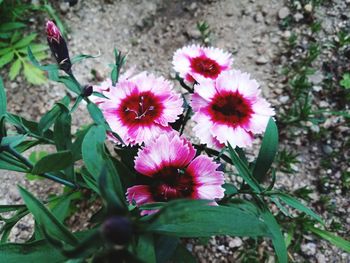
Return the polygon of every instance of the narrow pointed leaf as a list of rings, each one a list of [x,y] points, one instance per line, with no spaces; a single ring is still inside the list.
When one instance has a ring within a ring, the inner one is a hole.
[[[308,215],[318,221],[319,223],[324,224],[324,223],[321,217],[309,208],[302,204],[300,201],[293,197],[289,195],[283,193],[279,193],[271,196],[278,198],[288,205]]]
[[[73,246],[78,244],[78,241],[76,237],[62,224],[59,221],[40,201],[29,192],[25,189],[19,186],[19,190],[22,197],[29,210],[33,215],[35,219],[39,226],[45,228],[46,231],[53,236]]]
[[[67,151],[63,151],[44,156],[44,157],[37,162],[34,166],[31,173],[34,174],[40,174],[48,172],[57,171],[62,170],[73,163],[72,153],[68,150]]]
[[[261,189],[258,182],[256,180],[251,174],[250,170],[249,169],[244,162],[238,156],[230,144],[228,144],[229,151],[231,159],[237,169],[239,174],[244,180],[255,192],[260,193],[261,191]]]
[[[275,121],[271,118],[270,118],[264,135],[258,157],[254,166],[253,175],[259,182],[263,181],[274,160],[278,147],[278,130]]]

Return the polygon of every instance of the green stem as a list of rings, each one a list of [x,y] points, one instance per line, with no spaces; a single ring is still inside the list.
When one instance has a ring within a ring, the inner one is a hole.
[[[192,111],[191,107],[188,107],[188,108],[184,117],[184,119],[183,124],[180,130],[180,135],[182,135],[184,131],[186,125],[190,117],[190,115]]]
[[[50,173],[44,173],[38,175],[48,179],[64,185],[75,189],[79,187],[75,184],[71,182],[64,179],[58,177]],[[9,146],[8,146],[3,149],[4,150],[11,154],[19,160],[24,164],[28,166],[31,170],[34,166],[31,162],[18,152],[16,150]]]

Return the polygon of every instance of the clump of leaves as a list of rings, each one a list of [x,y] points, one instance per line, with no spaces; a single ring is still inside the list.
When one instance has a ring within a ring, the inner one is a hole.
[[[339,84],[346,89],[350,89],[350,73],[345,73],[342,77],[342,79]]]
[[[36,6],[29,3],[23,3],[23,1],[0,1],[0,69],[5,67],[8,64],[9,68],[8,78],[13,81],[19,74],[23,73],[27,81],[33,84],[43,84],[47,80],[43,72],[31,64],[27,54],[27,50],[30,45],[33,53],[39,61],[48,57],[47,51],[48,49],[47,45],[37,43],[37,34],[33,33],[27,35],[28,21],[27,19],[35,12],[44,11],[58,18],[51,6],[45,1],[43,5]],[[61,25],[63,24],[58,20]]]
[[[209,24],[205,21],[201,22],[197,22],[197,28],[201,35],[201,40],[204,45],[206,45],[210,44],[211,39],[210,41],[211,32]]]

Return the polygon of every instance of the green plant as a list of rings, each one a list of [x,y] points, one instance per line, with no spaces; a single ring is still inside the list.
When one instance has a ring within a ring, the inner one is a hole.
[[[298,154],[291,151],[286,150],[288,149],[284,149],[280,151],[279,150],[277,157],[276,164],[277,162],[277,168],[283,172],[286,173],[295,173],[297,172],[294,167],[295,165],[299,163],[298,158],[297,160]]]
[[[201,35],[201,40],[204,45],[208,45],[210,44],[210,40],[211,32],[209,24],[205,21],[201,22],[197,22],[197,28]]]
[[[6,65],[10,65],[8,76],[10,80],[14,80],[22,71],[27,81],[38,85],[46,82],[46,78],[42,71],[32,65],[28,59],[27,52],[28,47],[31,46],[33,53],[39,61],[47,58],[47,52],[48,48],[46,44],[38,44],[36,41],[37,37],[36,33],[27,34],[28,26],[28,18],[36,12],[43,11],[56,18],[61,27],[64,28],[53,9],[46,1],[38,6],[21,1],[16,0],[14,1],[8,1],[0,3],[0,69],[5,67]]]
[[[342,79],[339,83],[340,85],[346,89],[350,89],[350,73],[345,73],[344,75],[343,73]]]

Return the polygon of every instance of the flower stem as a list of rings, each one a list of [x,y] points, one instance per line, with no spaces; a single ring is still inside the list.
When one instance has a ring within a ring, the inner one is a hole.
[[[56,182],[72,188],[74,189],[78,188],[78,185],[64,179],[58,177],[50,173],[44,173],[38,175]],[[10,146],[8,146],[3,149],[4,150],[11,154],[31,169],[33,169],[34,165],[26,158],[18,152],[13,148]]]
[[[188,107],[188,108],[186,112],[184,117],[183,124],[180,130],[180,135],[182,135],[184,131],[186,125],[190,117],[192,111],[191,107]]]

